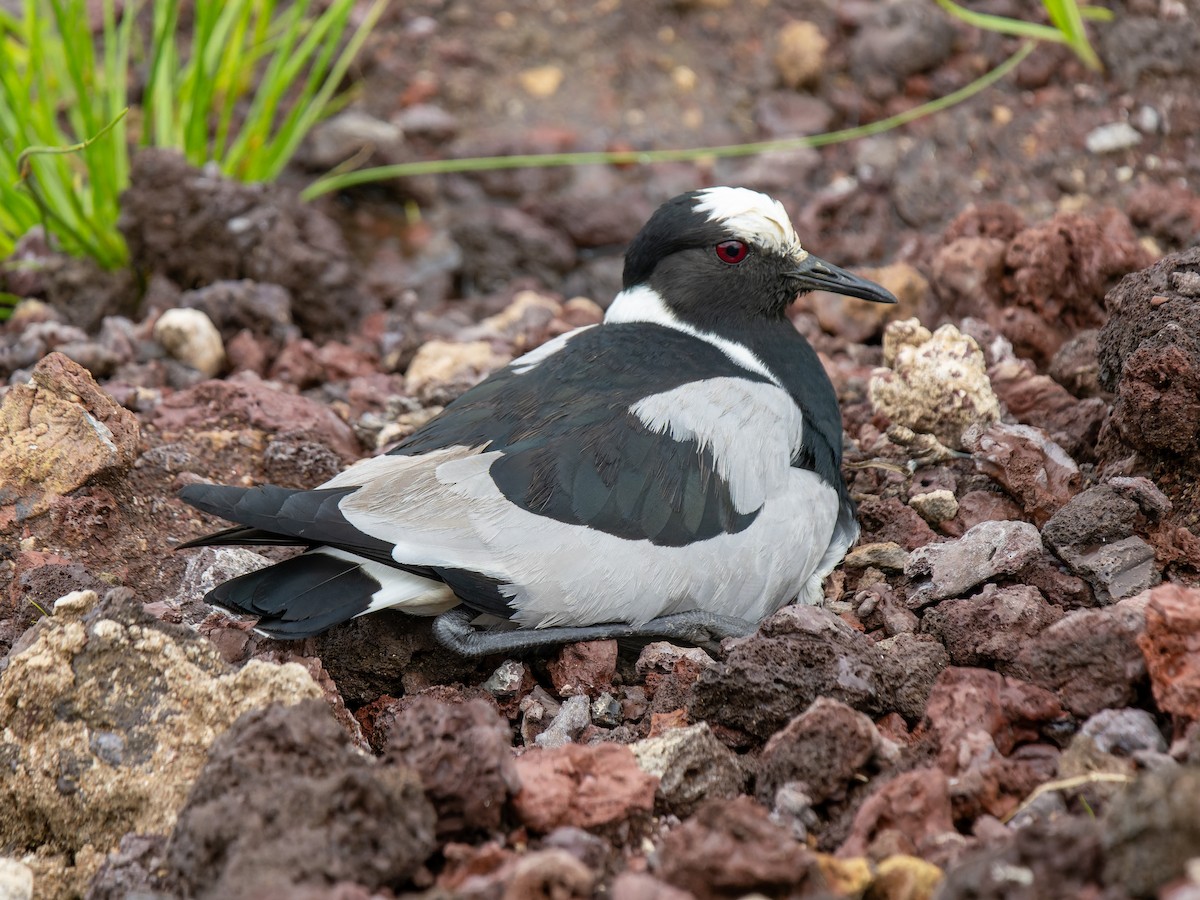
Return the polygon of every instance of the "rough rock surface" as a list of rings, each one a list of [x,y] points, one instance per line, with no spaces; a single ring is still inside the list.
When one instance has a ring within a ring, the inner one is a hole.
[[[949,447],[962,448],[964,431],[974,425],[995,422],[1001,417],[999,405],[986,374],[984,356],[976,342],[951,325],[943,326],[932,334],[915,320],[890,323],[884,335],[884,362],[890,367],[873,373],[870,384],[870,398],[877,411],[892,421],[920,433],[932,434]]]
[[[1149,591],[1145,609],[1145,630],[1138,638],[1157,705],[1160,710],[1193,721],[1200,720],[1200,589],[1165,583]]]
[[[164,833],[170,829],[205,759],[208,746],[241,713],[273,703],[294,703],[322,694],[303,667],[253,661],[238,670],[229,669],[212,645],[184,629],[167,625],[144,613],[126,592],[114,591],[101,601],[93,591],[68,595],[13,648],[0,679],[0,751],[7,762],[0,769],[0,830],[10,846],[38,854],[38,876],[83,886],[102,858],[127,832]]]
[[[732,798],[740,793],[747,778],[737,757],[715,737],[706,721],[695,725],[669,730],[659,736],[643,739],[630,746],[640,767],[649,774],[657,778],[656,801],[657,808],[681,817],[689,816],[701,802],[711,799]]]
[[[171,837],[167,854],[171,882],[186,896],[252,898],[290,886],[327,887],[346,880],[374,889],[402,887],[435,848],[435,815],[415,771],[397,763],[379,763],[359,753],[323,703],[312,701],[291,707],[273,706],[245,714],[212,746],[207,764],[196,780]]]
[[[45,511],[53,500],[93,480],[122,471],[135,462],[140,430],[135,416],[115,403],[84,368],[58,352],[43,357],[31,374],[30,384],[13,386],[0,401],[0,525],[20,521]]]
[[[489,702],[477,699],[461,703],[447,703],[428,696],[416,696],[392,721],[384,760],[412,768],[419,775],[426,794],[437,812],[437,836],[441,839],[477,831],[490,832],[500,828],[502,810],[509,797],[521,789],[510,748],[511,734],[509,727]]]

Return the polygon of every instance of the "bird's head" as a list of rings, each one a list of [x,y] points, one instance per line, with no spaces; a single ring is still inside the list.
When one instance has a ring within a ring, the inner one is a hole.
[[[651,290],[676,318],[707,331],[724,324],[782,318],[788,306],[800,293],[823,290],[876,302],[895,303],[897,298],[881,286],[824,261],[803,249],[783,205],[764,194],[744,188],[713,187],[680,195],[660,206],[636,237],[627,252],[624,271],[625,294]]]

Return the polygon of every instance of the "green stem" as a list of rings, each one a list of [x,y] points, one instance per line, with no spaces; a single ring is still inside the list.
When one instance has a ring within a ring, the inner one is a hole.
[[[702,159],[729,158],[831,145],[885,132],[956,105],[974,96],[1006,76],[1028,56],[1036,45],[1026,41],[1011,57],[973,82],[945,96],[872,123],[822,134],[716,147],[633,151],[599,151],[432,160],[376,167],[321,177],[301,193],[302,200],[310,201],[326,193],[365,183],[400,177],[507,169],[593,165],[620,165],[694,161]]]

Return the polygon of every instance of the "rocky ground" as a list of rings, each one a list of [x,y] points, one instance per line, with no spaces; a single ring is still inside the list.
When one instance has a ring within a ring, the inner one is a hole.
[[[1197,898],[1200,882],[1200,195],[1200,9],[1177,0],[1129,0],[1094,34],[1107,72],[1092,75],[1062,49],[1040,47],[1006,82],[960,107],[856,144],[734,161],[644,167],[531,170],[404,180],[301,205],[292,188],[357,151],[378,161],[549,150],[714,145],[870,122],[960,87],[1016,50],[1012,41],[949,24],[931,2],[570,3],[423,2],[395,4],[363,57],[360,100],[311,138],[282,186],[236,186],[160,152],[138,156],[122,222],[137,271],[110,275],[57,255],[32,234],[0,274],[0,289],[28,298],[0,336],[0,782],[0,897],[98,897],[508,898],[981,897]],[[311,486],[400,438],[492,368],[570,328],[597,321],[619,282],[621,248],[662,198],[713,182],[764,188],[785,202],[809,250],[867,272],[901,297],[895,310],[815,294],[795,305],[793,321],[820,351],[844,405],[847,477],[862,513],[863,539],[828,583],[825,608],[787,608],[717,654],[667,645],[577,644],[540,657],[462,661],[437,648],[424,621],[382,613],[293,645],[264,640],[200,599],[216,581],[263,564],[247,549],[172,550],[219,525],[175,500],[176,488],[193,480]],[[1034,4],[993,0],[979,9],[1029,18]]]

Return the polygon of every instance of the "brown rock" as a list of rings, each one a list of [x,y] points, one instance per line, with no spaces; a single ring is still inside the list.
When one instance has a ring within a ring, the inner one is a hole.
[[[894,543],[910,551],[936,541],[938,536],[913,508],[894,497],[868,497],[859,505],[859,517],[864,536],[863,542]]]
[[[965,236],[950,240],[936,251],[931,263],[931,273],[937,293],[951,315],[979,315],[981,304],[987,312],[996,309],[1001,301],[1000,285],[1003,272],[1006,241],[994,237]]]
[[[252,899],[296,885],[326,886],[340,881],[355,882],[374,889],[403,886],[435,848],[434,811],[424,796],[417,773],[401,765],[381,764],[354,748],[321,701],[290,708],[273,706],[244,715],[213,746],[208,763],[193,786],[170,841],[167,859],[177,891],[185,895]]]
[[[694,816],[667,834],[660,855],[659,874],[664,880],[702,900],[740,897],[753,891],[782,896],[803,886],[822,883],[815,856],[781,827],[771,822],[766,809],[743,795],[731,801],[713,800],[701,806]]]
[[[919,768],[901,774],[879,786],[862,804],[855,815],[850,834],[838,850],[839,857],[872,856],[872,844],[899,846],[909,855],[921,855],[922,850],[928,850],[938,838],[954,831],[948,778],[940,768]]]
[[[618,875],[612,884],[611,891],[612,900],[694,900],[695,895],[670,885],[648,874],[625,871]]]
[[[1091,459],[1101,425],[1109,411],[1108,403],[1098,397],[1080,401],[1049,376],[1037,374],[1031,363],[1025,360],[1008,359],[989,367],[988,374],[994,390],[1011,415],[1020,423],[1034,426],[1046,432],[1074,458]]]
[[[1015,576],[1042,554],[1042,541],[1037,529],[1027,522],[1019,521],[981,522],[956,541],[926,545],[911,553],[904,572],[918,586],[909,602],[913,606],[960,595],[986,581],[1003,576]]]
[[[659,809],[681,817],[689,816],[703,800],[735,796],[741,792],[746,778],[738,758],[716,738],[708,724],[703,722],[695,725],[671,729],[662,734],[637,741],[630,746],[641,768],[658,779],[656,798]]]
[[[1200,589],[1167,583],[1150,590],[1145,609],[1145,631],[1136,638],[1144,656],[1155,699],[1160,710],[1191,720],[1200,719]]]
[[[954,519],[940,523],[941,530],[950,537],[959,537],[967,531],[984,521],[1020,520],[1025,518],[1021,508],[1005,495],[991,491],[973,490],[958,498],[958,512]]]
[[[1188,861],[1200,855],[1200,769],[1195,766],[1166,767],[1145,774],[1114,800],[1103,820],[1103,852],[1101,856],[1105,883],[1119,886],[1138,899],[1170,895],[1158,892],[1173,879],[1184,877]]]
[[[1062,448],[1039,429],[1029,426],[995,423],[977,437],[972,446],[976,467],[1002,485],[1018,501],[1038,525],[1044,523],[1079,490],[1081,479],[1078,467]]]
[[[1088,717],[1106,708],[1120,708],[1133,703],[1146,674],[1146,665],[1137,641],[1145,626],[1145,607],[1148,595],[1123,600],[1107,608],[1074,611],[1028,640],[1016,661],[1018,671],[1031,682],[1057,692],[1064,706],[1077,716]]]
[[[131,467],[138,453],[139,429],[136,417],[101,390],[88,371],[57,351],[44,357],[33,369],[30,383],[13,385],[0,402],[0,525],[27,519],[46,510],[55,497],[68,493],[96,478]]]
[[[513,807],[519,819],[533,830],[545,833],[564,825],[585,828],[597,828],[622,822],[652,810],[658,779],[642,771],[628,746],[614,744],[568,745],[550,750],[533,747],[516,760],[517,773],[522,787],[513,799]]]
[[[590,900],[594,895],[594,884],[596,877],[588,867],[565,850],[552,848],[530,852],[518,858],[501,900]]]
[[[921,623],[921,630],[934,636],[945,645],[954,666],[992,666],[1002,673],[1012,673],[1013,664],[1027,640],[1062,618],[1063,610],[1047,603],[1040,591],[1030,585],[1015,585],[1001,588],[989,583],[982,592],[968,599],[948,599],[925,611]]]
[[[757,779],[757,799],[767,807],[774,806],[775,791],[785,783],[799,781],[815,805],[843,797],[847,788],[874,758],[880,744],[879,734],[868,717],[835,700],[819,697],[805,712],[796,717],[768,741],[760,758]]]
[[[191,433],[227,429],[249,428],[271,435],[299,434],[328,447],[348,461],[360,455],[360,446],[351,428],[327,407],[301,396],[272,389],[264,384],[248,381],[207,381],[164,398],[155,414],[154,423],[164,434],[164,440],[172,440],[175,433]]]
[[[882,713],[889,705],[888,687],[878,671],[883,659],[870,640],[827,610],[804,606],[787,606],[763,622],[756,634],[736,643],[724,661],[704,670],[694,688],[695,715],[712,723],[741,730],[765,739],[806,708],[819,696],[831,697],[868,713]]]
[[[507,721],[501,718],[493,705],[480,699],[459,703],[442,702],[432,697],[419,695],[398,714],[391,726],[391,735],[384,756],[385,761],[410,766],[419,774],[427,796],[437,812],[437,834],[439,840],[480,831],[489,832],[499,829],[503,807],[509,796],[521,790],[511,749],[512,732]]]
[[[1032,355],[1036,362],[1045,364],[1068,336],[1087,328],[1100,326],[1105,322],[1104,294],[1117,279],[1148,264],[1148,253],[1140,245],[1129,221],[1123,214],[1111,208],[1104,208],[1093,216],[1074,213],[1059,213],[1048,221],[1025,229],[1013,238],[1005,253],[1006,274],[1004,288],[1012,304],[1035,313],[1040,321],[1043,335],[1054,335],[1055,340],[1048,344],[1040,340],[1037,346],[1023,346],[1019,336],[1001,327],[1013,342],[1019,354]]]
[[[617,663],[618,647],[615,640],[576,643],[565,645],[546,666],[557,694],[561,697],[583,694],[594,699],[602,692],[611,691]]]

